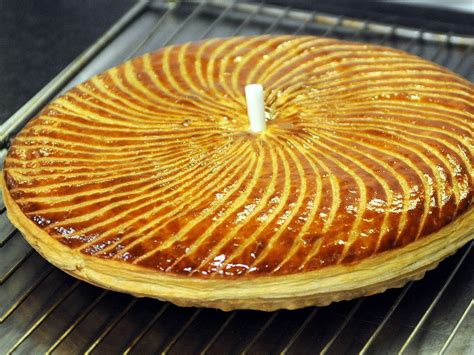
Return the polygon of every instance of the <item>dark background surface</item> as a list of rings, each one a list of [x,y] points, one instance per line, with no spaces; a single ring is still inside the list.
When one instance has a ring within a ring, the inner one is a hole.
[[[456,11],[451,10],[455,4],[457,0],[445,0],[445,7],[439,7],[440,0],[431,0],[433,4],[439,6],[422,6],[416,1],[406,0],[400,3],[392,3],[380,0],[329,0],[325,1],[317,0],[291,0],[291,6],[310,9],[337,14],[343,14],[362,19],[368,19],[372,21],[391,23],[395,23],[406,26],[439,32],[451,32],[468,35],[474,35],[474,17],[473,13]],[[270,2],[284,6],[288,6],[290,0],[267,0]],[[472,4],[470,10],[474,11],[474,0],[470,0]]]
[[[9,117],[44,86],[60,71],[84,50],[93,43],[95,39],[108,29],[127,9],[134,4],[134,0],[0,0],[0,122],[4,122]]]
[[[60,71],[84,50],[89,46],[136,2],[132,0],[0,0],[0,122],[4,122],[9,117],[54,77]],[[381,21],[392,22],[396,15],[402,15],[404,24],[436,30],[470,34],[474,35],[474,15],[459,13],[444,10],[386,4],[371,0],[342,0],[320,1],[296,0],[291,2],[292,6],[358,17]],[[288,0],[268,0],[267,2],[288,6]],[[395,19],[400,23],[400,18]]]

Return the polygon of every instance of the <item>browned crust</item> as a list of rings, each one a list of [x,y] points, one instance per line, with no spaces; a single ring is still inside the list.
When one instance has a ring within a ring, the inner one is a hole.
[[[26,215],[51,236],[69,247],[98,258],[120,260],[172,275],[180,274],[185,277],[231,279],[309,272],[332,265],[355,263],[384,250],[400,247],[435,232],[469,210],[472,200],[472,84],[433,64],[393,49],[312,37],[258,36],[246,38],[217,39],[168,47],[139,57],[91,79],[54,101],[15,138],[5,162],[5,176],[11,195]],[[241,88],[250,80],[266,84],[268,110],[276,113],[264,134],[250,135]],[[231,114],[233,124],[214,121],[214,116]]]
[[[271,276],[231,280],[199,279],[177,275],[170,275],[123,262],[99,259],[69,248],[54,239],[25,216],[8,192],[2,173],[1,183],[3,196],[10,220],[23,234],[26,240],[42,255],[55,266],[80,279],[95,285],[116,291],[129,293],[140,297],[144,296],[169,301],[181,306],[194,306],[219,308],[227,311],[235,309],[249,309],[271,311],[278,309],[294,309],[310,306],[323,306],[335,301],[347,300],[382,292],[389,288],[401,287],[409,281],[422,278],[427,270],[433,269],[440,262],[474,237],[474,214],[472,208],[462,216],[437,232],[401,248],[375,255],[354,264],[329,266],[315,271],[283,276]]]

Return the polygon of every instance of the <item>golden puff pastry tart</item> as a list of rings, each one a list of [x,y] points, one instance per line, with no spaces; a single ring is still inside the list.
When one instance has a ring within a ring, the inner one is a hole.
[[[51,263],[78,278],[109,289],[173,302],[178,305],[260,310],[293,309],[374,294],[421,277],[441,261],[473,238],[473,141],[474,119],[473,84],[437,65],[401,51],[380,46],[307,36],[257,36],[215,39],[172,46],[136,58],[90,79],[53,101],[25,126],[12,143],[3,170],[3,194],[10,218],[31,245]],[[251,82],[264,85],[267,129],[259,134],[250,133],[244,89]]]

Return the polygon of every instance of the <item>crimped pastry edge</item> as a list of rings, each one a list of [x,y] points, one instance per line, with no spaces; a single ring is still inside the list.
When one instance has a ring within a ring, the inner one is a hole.
[[[135,265],[113,260],[106,260],[84,254],[62,244],[36,225],[24,215],[20,208],[10,195],[2,173],[1,182],[3,196],[9,219],[21,232],[30,245],[48,261],[69,274],[86,282],[111,290],[132,294],[138,297],[150,297],[187,307],[192,306],[218,308],[225,311],[237,309],[249,309],[267,311],[273,311],[279,309],[296,309],[311,306],[324,306],[336,301],[348,300],[383,292],[387,289],[401,287],[411,280],[421,279],[427,271],[436,267],[440,261],[452,254],[463,245],[474,238],[474,209],[470,208],[467,212],[440,230],[401,248],[390,250],[351,264],[330,266],[310,272],[288,275],[251,277],[231,280],[194,278],[155,271]]]

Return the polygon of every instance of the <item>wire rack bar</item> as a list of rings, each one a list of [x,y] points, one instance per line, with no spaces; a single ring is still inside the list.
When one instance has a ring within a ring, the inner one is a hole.
[[[474,45],[470,45],[466,50],[463,55],[459,62],[457,64],[453,69],[453,71],[458,72],[459,72],[461,68],[465,63],[468,59],[470,54],[472,54],[474,49]]]
[[[366,354],[369,349],[382,330],[385,326],[387,322],[391,317],[402,301],[412,286],[413,282],[411,282],[405,286],[388,311],[381,322],[362,348],[360,352],[361,355]]]
[[[326,37],[333,33],[334,32],[336,28],[338,28],[343,21],[344,19],[344,15],[340,15],[340,17],[339,15],[336,22],[335,22],[327,28],[327,30],[320,36],[325,37]]]
[[[52,98],[89,62],[112,40],[138,16],[145,10],[149,2],[148,0],[140,0],[102,36],[90,47],[80,55],[63,70],[50,82],[3,124],[0,128],[0,146],[4,148],[13,133],[17,131],[22,126]]]
[[[176,2],[176,3],[169,7],[152,28],[143,38],[137,45],[130,53],[126,58],[126,61],[130,59],[150,42],[159,30],[165,20],[173,14],[178,7],[180,3],[180,1]]]
[[[443,49],[446,49],[446,45],[447,46],[451,45],[449,43],[444,45],[442,44],[438,45],[436,50],[430,58],[428,58],[429,60],[434,61],[438,59],[441,54]]]
[[[7,242],[11,240],[14,235],[16,231],[16,228],[13,227],[12,229],[7,231],[0,236],[0,248],[2,248]]]
[[[318,312],[320,308],[314,308],[308,315],[293,335],[289,340],[286,345],[283,349],[280,354],[283,355],[287,354],[288,352],[305,329]]]
[[[131,309],[136,303],[138,300],[138,298],[133,298],[123,310],[115,317],[110,321],[101,333],[88,348],[85,352],[86,355],[91,354],[97,347],[101,342],[112,330],[119,322]]]
[[[427,309],[422,317],[418,322],[416,326],[401,348],[399,354],[404,354],[411,342],[419,331],[437,304],[457,272],[471,250],[474,242],[471,242],[466,250],[462,255],[462,256],[455,267],[451,272],[448,278],[433,300],[429,307]]]
[[[462,72],[460,67],[459,70],[461,73],[465,73],[465,75],[469,75],[469,73],[473,73],[474,69],[473,71],[474,64],[474,60],[470,60],[472,61],[468,62],[468,66],[467,66],[464,71],[463,69]],[[471,52],[472,54],[472,51]]]
[[[55,270],[53,267],[48,267],[48,268],[36,281],[36,282],[31,285],[17,300],[7,311],[0,316],[0,324],[4,322],[24,301],[49,275]]]
[[[289,11],[290,7],[287,7],[280,15],[272,20],[267,28],[262,34],[269,34],[273,33],[287,16]]]
[[[286,7],[273,21],[271,25],[266,29],[265,34],[271,33],[275,31],[276,29],[280,24],[288,15],[289,11],[290,11],[291,7]]]
[[[169,352],[183,334],[200,314],[203,308],[199,308],[195,310],[195,311],[191,316],[175,335],[170,340],[164,348],[161,353],[162,355],[169,353]]]
[[[439,45],[437,49],[433,55],[430,59],[432,61],[437,61],[439,57],[443,52],[443,49],[445,49],[445,46]]]
[[[43,322],[53,311],[59,307],[62,303],[81,283],[81,281],[77,280],[70,286],[62,296],[51,305],[46,310],[33,324],[23,335],[10,349],[7,354],[12,354]]]
[[[213,337],[209,340],[199,354],[203,355],[207,354],[211,348],[223,332],[238,313],[238,311],[232,311],[227,318],[216,332],[215,332]]]
[[[233,0],[218,16],[214,21],[208,28],[201,36],[200,39],[201,40],[208,37],[208,36],[211,32],[216,26],[217,25],[222,22],[223,19],[228,15],[230,11],[234,9],[235,5],[237,2],[237,0]]]
[[[279,311],[275,311],[277,312],[273,312],[266,322],[264,324],[258,331],[250,340],[242,351],[241,354],[243,355],[247,355],[252,347],[257,341],[264,333],[273,322],[275,320],[279,313]]]
[[[296,35],[301,34],[305,29],[310,22],[314,22],[315,16],[316,18],[316,12],[313,12],[312,14],[299,25],[293,34]]]
[[[412,50],[413,46],[417,43],[419,43],[423,41],[423,34],[424,32],[422,28],[419,33],[417,37],[413,37],[407,44],[403,50],[408,52]]]
[[[158,320],[168,308],[170,304],[169,303],[165,303],[149,322],[147,323],[132,341],[125,351],[124,350],[124,355],[129,354],[133,349],[146,334]]]
[[[11,223],[8,219],[7,215],[8,214],[4,213],[0,216],[0,248],[4,246],[13,236],[16,230],[16,229]]]
[[[354,32],[349,38],[349,40],[354,40],[358,38],[366,31],[368,26],[369,20],[365,20],[362,27],[361,27]]]
[[[250,12],[243,22],[238,26],[232,34],[232,36],[234,36],[240,33],[256,16],[262,12],[263,8],[263,2],[256,7],[254,9],[252,12]]]
[[[360,307],[364,299],[360,298],[354,305],[351,310],[346,317],[343,322],[338,329],[327,343],[320,353],[322,355],[327,354],[334,343],[339,336]]]
[[[471,300],[470,304],[468,306],[461,316],[456,325],[450,334],[439,353],[439,355],[441,355],[445,354],[454,337],[469,313],[472,308],[473,308],[474,304],[474,300]]]
[[[46,354],[51,354],[66,338],[90,313],[98,304],[108,293],[108,290],[103,290],[95,300],[91,303],[84,310],[75,320],[68,328],[65,332],[63,332],[53,345],[46,351]]]
[[[175,37],[186,27],[188,23],[196,17],[203,9],[207,4],[207,0],[204,1],[199,3],[186,18],[186,19],[181,22],[180,26],[178,26],[176,30],[168,37],[163,46],[165,46],[172,42]]]
[[[397,25],[391,25],[390,28],[390,30],[386,32],[386,33],[382,35],[379,41],[375,41],[375,44],[383,45],[385,43],[391,38],[392,38],[396,35],[395,34],[397,27]]]
[[[421,38],[426,41],[431,42],[437,42],[446,43],[448,42],[459,45],[467,45],[474,44],[474,37],[469,36],[457,35],[448,36],[446,33],[438,33],[427,31],[422,31],[419,29],[401,26],[399,26],[393,31],[392,25],[374,21],[367,23],[367,29],[376,34],[384,34],[394,32],[395,35],[402,38],[418,38],[421,32]],[[330,14],[320,13],[312,19],[316,24],[332,25],[338,21],[338,16]],[[350,18],[346,18],[340,24],[341,27],[350,30],[357,30],[364,26],[364,20]],[[312,16],[306,11],[292,8],[287,17],[298,22],[306,20]],[[243,2],[237,5],[236,9],[241,12],[254,12],[256,8],[261,6],[262,2],[258,4]],[[266,15],[277,16],[284,10],[277,6],[266,4],[261,13]],[[224,7],[228,5],[229,0],[209,0],[209,4],[218,7]],[[193,2],[199,2],[197,0]]]
[[[12,265],[10,267],[1,277],[0,280],[0,286],[4,284],[19,267],[33,254],[34,250],[30,249],[27,253],[20,258]]]

